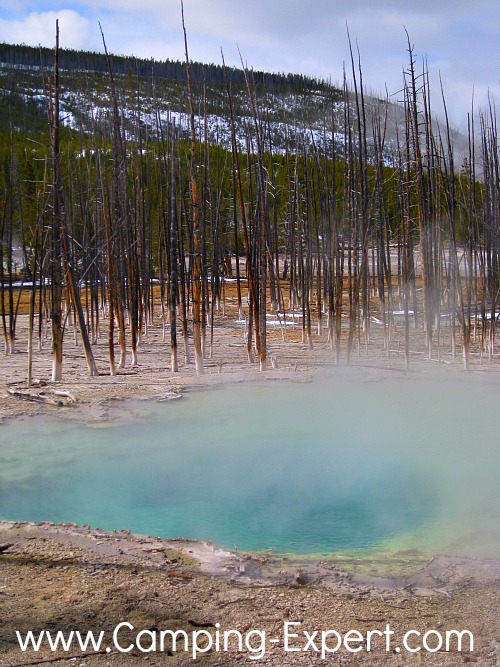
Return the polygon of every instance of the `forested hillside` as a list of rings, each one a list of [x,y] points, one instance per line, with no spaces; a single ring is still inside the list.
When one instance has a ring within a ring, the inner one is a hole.
[[[167,60],[161,61],[140,59],[132,56],[121,56],[113,55],[113,69],[116,75],[132,75],[144,78],[164,79],[185,83],[187,79],[185,62]],[[54,55],[53,50],[43,47],[36,48],[23,45],[13,45],[2,43],[0,47],[0,62],[10,66],[28,68],[43,68],[49,71],[53,66]],[[310,88],[325,89],[329,87],[326,82],[296,74],[284,74],[253,71],[252,76],[256,85],[264,86],[269,90],[284,92],[296,89]],[[231,68],[225,73],[222,65],[193,62],[191,66],[191,77],[193,81],[212,86],[225,83],[226,78],[233,84],[244,86],[246,81],[243,69]],[[108,73],[108,67],[105,55],[101,53],[60,49],[60,70],[65,70]]]
[[[121,106],[131,134],[136,129],[138,120],[140,126],[154,132],[155,116],[168,114],[186,127],[186,64],[174,61],[157,62],[121,56],[112,56],[113,75],[119,84]],[[331,114],[331,102],[342,98],[342,93],[323,82],[310,79],[300,75],[282,75],[251,71],[250,76],[255,93],[273,126],[281,149],[284,142],[284,127],[296,125],[303,129],[308,125],[312,128],[320,127]],[[61,107],[65,115],[62,119],[63,124],[90,131],[99,113],[110,106],[109,68],[104,54],[64,50],[60,51]],[[0,48],[0,70],[2,77],[3,112],[10,107],[14,124],[30,123],[31,119],[45,113],[45,76],[53,66],[53,53],[50,49],[2,44]],[[190,67],[195,109],[198,116],[208,117],[208,130],[212,141],[216,141],[219,132],[219,140],[226,140],[230,148],[229,113],[226,91],[227,82],[231,85],[236,114],[241,121],[248,116],[250,111],[247,97],[244,71],[233,68],[224,69],[221,65],[192,63]],[[9,122],[8,114],[1,120],[4,130]]]

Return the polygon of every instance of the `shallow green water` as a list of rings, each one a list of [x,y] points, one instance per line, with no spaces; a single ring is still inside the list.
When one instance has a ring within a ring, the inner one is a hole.
[[[105,429],[41,418],[10,422],[0,427],[0,519],[85,523],[106,529],[128,528],[134,532],[170,537],[195,537],[242,549],[305,553],[379,549],[417,548],[424,553],[440,550],[481,555],[498,554],[499,463],[498,450],[500,427],[497,387],[466,380],[462,382],[392,380],[373,383],[328,379],[305,385],[235,386],[190,394],[181,401],[151,405],[146,418]]]

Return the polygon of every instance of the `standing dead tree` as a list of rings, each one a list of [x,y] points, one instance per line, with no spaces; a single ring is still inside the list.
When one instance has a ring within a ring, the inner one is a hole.
[[[185,27],[183,2],[181,1],[182,25],[183,26],[186,62],[187,87],[190,123],[190,132],[191,136],[189,165],[190,183],[193,250],[192,265],[192,278],[193,284],[192,288],[193,306],[193,339],[195,358],[195,366],[197,375],[202,375],[204,371],[202,345],[202,275],[203,271],[202,262],[202,229],[200,215],[200,205],[198,191],[198,182],[196,174],[196,139],[195,118],[193,100],[186,28]]]
[[[227,79],[227,73],[223,55],[222,56],[226,81],[230,114],[232,150],[234,167],[238,189],[238,194],[244,239],[244,243],[247,263],[247,273],[250,291],[249,327],[247,345],[248,360],[251,364],[253,360],[252,347],[252,324],[254,316],[257,324],[255,329],[256,335],[256,349],[260,350],[260,329],[258,325],[259,316],[256,283],[254,275],[254,268],[252,248],[250,242],[250,237],[248,228],[242,182],[239,152],[236,139],[236,135],[232,94],[230,85]]]
[[[63,291],[63,276],[73,306],[76,310],[81,337],[88,369],[91,376],[97,376],[98,372],[91,347],[80,297],[79,286],[75,276],[71,251],[66,213],[62,178],[59,131],[60,123],[60,108],[59,99],[60,93],[59,70],[59,25],[56,21],[56,38],[53,93],[49,106],[49,119],[51,131],[51,141],[53,172],[53,209],[52,232],[52,299],[51,303],[52,313],[53,355],[52,381],[62,380],[63,344],[62,301]]]
[[[16,353],[16,323],[20,293],[16,305],[14,295],[15,266],[14,257],[14,201],[15,197],[14,188],[14,165],[15,159],[11,135],[10,155],[4,167],[4,185],[5,198],[0,221],[0,278],[2,323],[5,343],[5,353],[8,355]]]
[[[127,231],[130,223],[128,194],[127,155],[121,125],[121,118],[118,103],[118,99],[111,62],[101,28],[101,33],[107,61],[110,81],[113,125],[112,127],[113,165],[112,194],[112,204],[108,217],[105,216],[107,231],[109,286],[109,297],[110,307],[118,322],[120,354],[118,368],[124,368],[126,363],[126,342],[125,325],[127,302],[127,289],[132,291],[133,287],[127,273],[127,258],[129,254],[127,250],[134,250],[126,247],[126,239],[129,235]],[[114,366],[111,360],[113,321],[110,315],[110,366]],[[135,351],[136,340],[132,332],[132,347]],[[132,364],[137,363],[137,359],[133,356]],[[136,323],[135,315],[130,321]]]
[[[246,86],[250,101],[257,147],[256,183],[255,222],[253,239],[254,243],[253,258],[254,262],[253,271],[257,279],[254,283],[254,292],[252,296],[256,336],[256,351],[258,356],[260,372],[266,369],[266,339],[267,335],[266,326],[267,293],[268,235],[268,226],[269,212],[267,199],[268,189],[267,171],[264,162],[264,146],[262,125],[258,115],[254,89],[250,81],[247,68],[243,66]]]

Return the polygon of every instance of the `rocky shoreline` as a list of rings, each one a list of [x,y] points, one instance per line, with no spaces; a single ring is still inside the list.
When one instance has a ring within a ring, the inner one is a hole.
[[[275,636],[286,623],[298,623],[310,633],[316,630],[383,629],[389,624],[397,636],[410,628],[420,631],[450,627],[466,629],[474,634],[474,650],[425,653],[421,665],[460,665],[470,661],[486,667],[499,664],[500,650],[494,639],[498,632],[498,585],[500,562],[493,560],[437,556],[401,577],[354,575],[336,562],[231,552],[203,542],[138,536],[125,531],[108,532],[72,524],[59,525],[1,521],[0,543],[12,545],[0,553],[0,607],[2,611],[0,664],[28,664],[34,660],[55,659],[56,655],[48,650],[20,652],[15,633],[48,629],[68,632],[72,629],[110,632],[120,623],[128,623],[136,629],[174,629],[192,632],[197,627],[213,633],[217,627],[247,632],[252,628]],[[83,655],[81,665],[134,665],[147,659],[150,664],[165,664],[165,653],[137,652]],[[377,651],[352,655],[342,650],[334,656],[340,665],[400,665],[413,656],[386,652],[380,645]],[[283,653],[283,645],[270,645],[258,663],[273,665],[324,664],[319,655],[311,651]],[[226,651],[209,650],[196,660],[203,665],[231,665],[250,656],[231,647]],[[194,664],[192,657],[183,651],[171,652],[167,664],[178,665]]]
[[[20,548],[25,549],[28,542],[51,542],[56,551],[67,549],[83,549],[91,560],[111,565],[148,567],[154,569],[164,569],[166,554],[176,552],[181,561],[201,574],[237,585],[255,587],[322,585],[346,593],[367,589],[378,595],[406,597],[413,594],[423,597],[439,594],[447,596],[458,586],[467,583],[491,584],[500,578],[500,559],[439,554],[426,561],[415,551],[408,550],[395,553],[383,559],[376,556],[304,556],[289,554],[285,555],[229,550],[203,540],[136,535],[127,530],[110,531],[74,524],[56,524],[49,522],[20,522],[0,520],[0,538],[6,547],[2,553],[16,554]]]

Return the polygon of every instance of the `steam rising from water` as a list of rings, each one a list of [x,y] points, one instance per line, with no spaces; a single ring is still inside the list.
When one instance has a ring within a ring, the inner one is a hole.
[[[341,377],[297,385],[236,386],[192,394],[182,401],[148,406],[148,418],[106,429],[42,418],[11,422],[0,427],[0,519],[87,523],[107,529],[128,528],[138,533],[203,538],[231,547],[310,553],[373,549],[417,548],[422,554],[443,551],[474,555],[497,555],[499,551],[499,435],[498,386],[465,377],[449,381],[434,377],[431,381],[400,379],[366,383]]]

